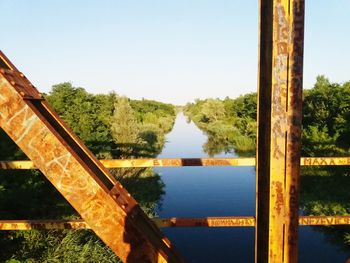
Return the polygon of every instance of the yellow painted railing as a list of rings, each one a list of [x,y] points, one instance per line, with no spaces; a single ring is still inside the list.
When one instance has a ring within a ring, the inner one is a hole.
[[[157,158],[149,159],[112,159],[100,160],[103,165],[107,168],[120,168],[143,167],[173,167],[196,166],[255,166],[255,158],[165,158],[161,159]],[[350,165],[350,157],[301,157],[301,166],[339,166]],[[36,169],[32,161],[24,161],[0,161],[0,169]]]

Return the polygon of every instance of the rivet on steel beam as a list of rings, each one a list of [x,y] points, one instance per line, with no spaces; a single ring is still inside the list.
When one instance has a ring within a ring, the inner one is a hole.
[[[20,94],[23,98],[26,94],[22,91],[21,90]],[[13,85],[14,85],[14,84],[13,83]]]
[[[12,86],[16,85],[16,82],[15,81],[10,81],[11,85],[14,85]]]

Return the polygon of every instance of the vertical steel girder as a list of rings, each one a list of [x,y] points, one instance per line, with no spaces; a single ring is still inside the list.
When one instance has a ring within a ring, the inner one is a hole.
[[[268,262],[297,262],[298,256],[298,222],[299,192],[301,133],[301,119],[303,64],[304,12],[304,0],[260,0],[260,29],[259,68],[258,113],[257,176],[256,182],[257,200],[256,211],[257,219],[255,245],[255,262],[263,263]]]
[[[137,203],[123,187],[120,183],[115,180],[103,166],[63,122],[31,84],[0,51],[0,126],[23,151],[76,210],[91,228],[124,262],[184,262],[173,250],[170,243],[162,234],[155,224],[149,220]]]

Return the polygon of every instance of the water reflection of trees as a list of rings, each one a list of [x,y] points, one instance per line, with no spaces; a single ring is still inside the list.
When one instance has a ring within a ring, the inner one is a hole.
[[[350,215],[350,177],[348,176],[349,168],[337,166],[339,167],[303,167],[302,170],[301,185],[300,206],[303,214],[308,215],[322,215],[339,216]],[[350,239],[350,226],[318,226],[313,228],[315,231],[323,233],[327,241],[339,247],[339,249],[349,251]]]
[[[213,136],[209,134],[207,134],[207,141],[203,144],[202,148],[205,153],[207,153],[210,157],[214,157],[213,156],[224,152],[225,153],[230,153],[234,152],[233,145],[229,142],[228,141],[223,139],[216,136]]]
[[[161,205],[162,198],[165,193],[164,186],[165,186],[159,174],[154,173],[153,169],[147,168],[122,168],[117,170],[119,170],[119,174],[123,174],[123,176],[118,178],[118,179],[122,184],[129,192],[139,203],[142,208],[148,215],[152,217],[156,216],[156,209],[157,205]]]
[[[203,144],[202,148],[205,153],[209,155],[208,156],[212,157],[221,153],[230,154],[236,153],[238,155],[242,157],[250,157],[255,155],[255,151],[254,150],[250,151],[239,151],[235,148],[235,144],[230,140],[228,138],[222,137],[206,132],[207,137],[207,141]]]

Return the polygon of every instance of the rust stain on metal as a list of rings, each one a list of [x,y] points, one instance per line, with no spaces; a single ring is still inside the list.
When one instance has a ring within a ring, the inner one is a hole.
[[[261,13],[260,22],[260,44],[263,48],[260,52],[259,93],[259,111],[257,164],[257,221],[256,262],[297,262],[298,214],[299,179],[300,173],[300,153],[302,84],[304,4],[303,0],[273,0],[269,1],[260,1]],[[265,200],[269,200],[269,205],[264,204]],[[270,101],[270,105],[264,101]]]
[[[299,202],[300,168],[301,136],[302,104],[303,61],[304,31],[304,0],[289,1],[291,34],[290,57],[289,75],[290,83],[290,88],[288,102],[288,120],[290,124],[287,131],[288,135],[287,142],[287,148],[289,152],[286,164],[286,171],[289,176],[286,177],[286,189],[287,199],[286,205],[288,208],[287,215],[289,219],[286,223],[286,227],[287,229],[285,238],[286,240],[284,247],[285,253],[285,257],[291,262],[297,262],[298,246],[298,224]]]
[[[108,160],[104,159],[99,161],[107,168],[151,167],[177,167],[186,166],[187,162],[181,162],[181,159],[189,159],[191,158],[171,159],[112,159]],[[198,158],[198,166],[255,166],[255,158]],[[350,157],[302,157],[300,161],[300,165],[305,166],[345,166],[350,165]],[[37,169],[32,161],[0,161],[0,169]]]
[[[331,158],[328,163],[326,159],[322,158],[305,158],[304,161],[304,165],[320,165],[318,166],[327,165],[336,165],[335,160],[334,162],[334,158]]]
[[[77,211],[92,229],[123,261],[134,262],[146,261],[153,262],[182,262],[181,258],[163,241],[163,236],[159,230],[146,216],[136,202],[91,153],[83,144],[60,119],[38,92],[18,71],[14,70],[3,69],[0,73],[0,125],[3,129],[43,173],[49,180]],[[4,55],[0,52],[1,58],[5,59]],[[113,187],[114,193],[109,192]],[[117,199],[112,195],[118,195]]]
[[[309,166],[325,166],[346,165],[350,165],[350,158],[348,157],[304,157],[306,158],[302,158],[302,165]]]
[[[338,225],[350,225],[350,216],[301,216],[299,219],[299,225],[310,225],[317,226]]]
[[[0,230],[20,230],[43,229],[47,230],[54,229],[87,229],[91,228],[86,224],[86,222],[82,220],[68,220],[70,221],[62,220],[0,220]]]
[[[275,6],[275,12],[274,16],[276,28],[276,35],[274,40],[273,59],[273,79],[272,86],[273,84],[272,95],[272,119],[271,123],[272,127],[273,155],[275,159],[284,158],[286,152],[280,147],[284,147],[283,140],[284,140],[287,121],[285,112],[286,108],[287,91],[288,65],[289,27],[287,19],[286,20],[285,7],[278,0]]]
[[[255,217],[236,217],[216,217],[194,218],[157,218],[153,219],[156,224],[161,228],[168,227],[249,227],[255,227]]]
[[[254,227],[256,223],[254,216],[231,216],[229,217],[216,217],[194,218],[153,218],[152,220],[159,228],[190,227]],[[42,229],[90,229],[89,225],[84,220],[0,220],[0,230],[19,230]],[[350,216],[300,216],[298,219],[298,226],[319,226],[342,225],[350,225]],[[169,242],[165,237],[164,242]],[[170,243],[166,243],[171,247]]]
[[[36,90],[24,75],[24,74],[16,70],[2,69],[1,72],[6,78],[10,83],[24,99],[38,100],[42,100],[43,99],[41,94]]]
[[[193,166],[255,166],[255,158],[192,158],[156,159],[151,158],[149,159],[121,159],[99,160],[104,166],[106,168],[117,168],[140,167],[170,167]],[[32,161],[0,161],[0,169],[36,169],[36,168]]]
[[[276,211],[278,215],[280,215],[282,211],[282,207],[284,206],[284,198],[282,186],[282,183],[278,181],[274,182],[272,182],[272,185],[274,189],[274,199],[275,201],[274,208]]]

